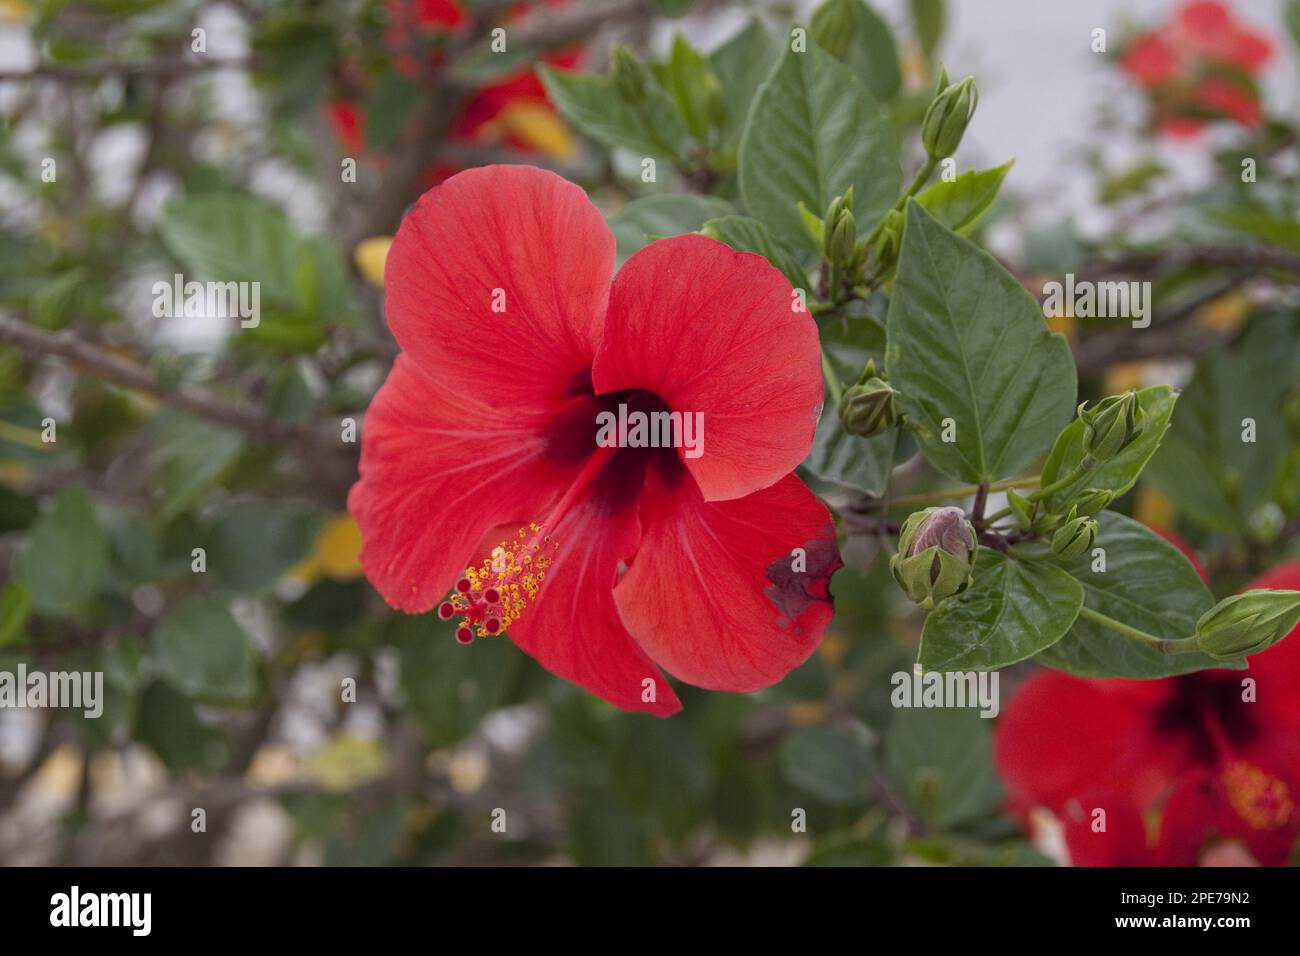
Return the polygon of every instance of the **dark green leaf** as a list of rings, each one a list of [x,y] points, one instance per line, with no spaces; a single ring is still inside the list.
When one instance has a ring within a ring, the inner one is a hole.
[[[927,671],[971,671],[996,670],[1033,656],[1062,638],[1073,623],[1083,603],[1083,587],[1066,572],[1046,563],[1015,560],[987,547],[979,551],[972,583],[961,595],[942,604],[927,617],[923,631],[918,662]]]
[[[18,579],[30,593],[32,607],[38,612],[53,615],[64,615],[76,612],[94,595],[103,582],[108,569],[109,545],[89,498],[81,489],[69,488],[59,493],[49,511],[41,515],[33,525],[29,545],[18,561]]]
[[[680,235],[697,231],[709,220],[721,216],[725,216],[734,211],[728,202],[719,198],[689,194],[664,194],[644,197],[633,200],[609,217],[609,224],[616,237],[618,255],[621,260],[630,256],[655,239]]]
[[[1214,604],[1213,598],[1186,557],[1148,528],[1129,518],[1107,510],[1097,517],[1101,526],[1096,545],[1105,551],[1105,571],[1093,571],[1096,560],[1090,553],[1062,566],[1084,587],[1086,607],[1158,637],[1176,639],[1192,635],[1197,619]],[[1134,640],[1080,616],[1069,633],[1037,658],[1040,662],[1085,677],[1157,678],[1213,667],[1244,667],[1244,663],[1222,663],[1197,653],[1163,655]]]
[[[765,257],[789,279],[793,288],[802,289],[807,293],[809,285],[807,276],[803,268],[790,251],[776,241],[763,223],[749,217],[730,215],[708,220],[703,226],[704,231],[737,250],[756,253]]]
[[[827,803],[846,804],[864,801],[870,794],[873,766],[869,743],[863,733],[848,728],[814,726],[803,728],[787,736],[782,742],[778,757],[783,776],[793,785]]]
[[[771,228],[776,238],[798,248],[813,248],[796,206],[800,202],[820,216],[833,198],[854,186],[854,213],[860,227],[871,227],[894,203],[902,181],[893,127],[881,106],[844,65],[814,43],[804,54],[788,51],[772,76],[760,87],[740,145],[740,191],[750,212]]]
[[[885,739],[885,769],[896,787],[921,818],[932,826],[949,827],[970,822],[995,813],[1000,795],[998,778],[993,766],[988,720],[980,717],[975,709],[940,708],[934,709],[911,708],[897,710]]]
[[[644,104],[634,108],[620,99],[608,77],[558,70],[543,66],[538,70],[551,101],[569,121],[594,140],[607,146],[627,149],[640,156],[678,161],[684,159],[690,137],[671,99],[665,91],[652,82],[647,83],[647,98]]]
[[[212,598],[193,599],[171,611],[157,626],[152,645],[154,658],[159,674],[175,688],[188,696],[217,701],[234,702],[247,700],[255,689],[254,657],[247,634],[231,615],[224,603]]]
[[[888,101],[898,93],[901,83],[901,73],[897,48],[889,25],[863,0],[827,0],[813,12],[809,29],[813,41],[846,64],[856,77],[874,94],[882,100]]]
[[[910,201],[899,267],[888,315],[888,372],[891,384],[899,390],[902,410],[917,429],[923,452],[932,465],[956,480],[978,483],[1016,475],[1044,454],[1074,411],[1077,377],[1067,340],[1047,330],[1035,298],[989,254],[947,229],[914,201]],[[955,425],[955,441],[943,441],[946,418]]]
[[[1146,423],[1142,434],[1114,458],[1046,497],[1045,501],[1050,508],[1060,510],[1080,491],[1091,488],[1109,490],[1120,496],[1131,488],[1158,448],[1168,428],[1178,395],[1170,386],[1161,385],[1141,389],[1138,393],[1139,406],[1146,415]],[[1083,443],[1085,430],[1083,423],[1076,417],[1060,434],[1042,468],[1041,483],[1045,486],[1071,474],[1084,457]]]

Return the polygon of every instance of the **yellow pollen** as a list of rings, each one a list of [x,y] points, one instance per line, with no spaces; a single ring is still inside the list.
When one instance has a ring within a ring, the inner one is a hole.
[[[1243,762],[1234,762],[1223,771],[1222,779],[1230,805],[1252,828],[1263,830],[1279,828],[1287,823],[1294,809],[1294,803],[1284,782],[1268,774],[1259,768]]]
[[[463,579],[448,599],[450,613],[439,612],[445,620],[457,615],[463,618],[462,627],[470,627],[479,638],[499,635],[520,618],[530,601],[536,597],[553,559],[545,552],[558,550],[558,545],[537,523],[530,523],[527,527],[521,528],[514,540],[501,542],[480,566],[467,568]]]

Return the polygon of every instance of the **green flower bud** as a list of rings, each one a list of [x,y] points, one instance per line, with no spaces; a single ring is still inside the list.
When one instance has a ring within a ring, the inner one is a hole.
[[[1061,560],[1072,560],[1090,551],[1095,542],[1098,530],[1098,522],[1090,517],[1079,516],[1072,508],[1069,516],[1053,535],[1051,543],[1051,550]]]
[[[623,44],[614,45],[611,55],[611,69],[614,88],[620,98],[628,104],[636,105],[644,101],[646,93],[646,69],[631,49]]]
[[[828,261],[844,264],[853,258],[856,242],[856,223],[852,212],[847,209],[842,209],[833,224],[828,220],[826,225],[828,238],[825,251]]]
[[[1114,498],[1114,493],[1108,490],[1091,488],[1081,492],[1071,501],[1071,509],[1079,515],[1086,517],[1092,517],[1105,509]]]
[[[874,249],[876,262],[881,266],[887,266],[893,263],[896,258],[900,247],[904,221],[902,213],[895,209],[891,209],[887,214],[876,241]]]
[[[1130,391],[1122,395],[1106,397],[1092,409],[1086,409],[1086,402],[1079,405],[1078,416],[1085,426],[1084,451],[1096,463],[1108,461],[1140,436],[1145,424],[1145,414],[1140,408],[1136,391]]]
[[[1225,599],[1201,616],[1196,625],[1195,638],[1197,649],[1214,658],[1224,660],[1252,654],[1265,650],[1291,633],[1300,621],[1300,591],[1268,590],[1252,590]]]
[[[896,391],[876,374],[873,361],[869,360],[860,379],[844,393],[838,409],[840,420],[846,432],[862,437],[872,437],[894,426],[897,422]]]
[[[972,568],[978,548],[978,540],[974,529],[959,508],[949,506],[925,509],[908,517],[900,532],[899,549],[890,561],[890,569],[896,581],[908,596],[923,608],[929,610],[941,602],[964,591],[970,585]]]
[[[1014,490],[1008,490],[1007,495],[1007,502],[1019,527],[1027,529],[1032,526],[1034,512],[1036,505],[1026,497],[1019,494]]]
[[[939,92],[929,106],[923,118],[920,131],[921,141],[929,156],[935,160],[950,156],[955,152],[974,113],[978,102],[978,90],[972,77],[968,77],[959,82],[946,86]]]

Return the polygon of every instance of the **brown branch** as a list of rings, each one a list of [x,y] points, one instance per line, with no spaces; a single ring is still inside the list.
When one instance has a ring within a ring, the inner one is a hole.
[[[203,58],[177,58],[129,63],[108,62],[73,64],[39,64],[27,70],[0,70],[0,82],[43,80],[66,82],[96,81],[115,76],[170,79],[224,68],[247,69],[252,62],[245,58]]]
[[[111,384],[148,394],[165,404],[188,412],[209,421],[239,430],[256,442],[321,454],[327,450],[337,455],[343,446],[331,436],[310,426],[290,426],[267,417],[251,407],[224,400],[192,388],[169,389],[142,368],[104,349],[81,340],[69,332],[52,333],[12,318],[0,315],[0,343],[10,344],[29,354],[59,357],[71,363],[77,371]]]

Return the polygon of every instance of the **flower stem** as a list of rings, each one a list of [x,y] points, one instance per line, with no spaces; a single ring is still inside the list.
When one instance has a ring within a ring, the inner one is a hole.
[[[938,166],[938,161],[932,157],[928,157],[908,188],[899,198],[890,211],[902,211],[908,199],[915,195],[925,184]],[[889,215],[887,213],[877,224],[865,241],[865,245],[871,245],[878,237]]]
[[[981,485],[967,485],[934,492],[929,492],[897,498],[890,502],[890,506],[909,506],[947,500],[970,497],[979,493]],[[1038,477],[1032,476],[993,482],[987,485],[987,492],[998,492],[1013,488],[1032,487],[1038,483]]]
[[[842,398],[843,392],[842,385],[830,362],[826,352],[823,348],[821,354],[823,372],[827,388],[837,408]]]
[[[1108,616],[1084,606],[1080,611],[1080,617],[1087,619],[1101,626],[1139,642],[1162,654],[1186,653],[1196,651],[1195,637],[1176,639],[1160,638],[1116,620]]]

